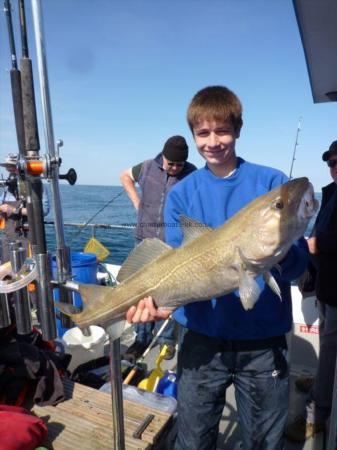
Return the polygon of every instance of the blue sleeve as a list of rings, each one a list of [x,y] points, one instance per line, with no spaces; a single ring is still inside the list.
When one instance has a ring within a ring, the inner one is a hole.
[[[182,231],[180,224],[180,215],[185,213],[181,200],[174,189],[169,192],[166,198],[164,213],[165,231],[165,242],[173,247],[179,247],[181,243],[183,238]]]
[[[282,172],[278,171],[277,173],[276,171],[275,177],[273,177],[270,188],[271,190],[289,181],[289,178]]]
[[[300,277],[307,267],[309,260],[309,255],[308,246],[306,241],[303,237],[295,242],[291,247],[284,259],[280,263],[281,269],[281,273],[280,278],[286,282],[290,282]]]
[[[46,216],[47,216],[50,210],[50,205],[48,192],[48,188],[44,183],[43,186],[43,194],[42,199],[43,215]]]

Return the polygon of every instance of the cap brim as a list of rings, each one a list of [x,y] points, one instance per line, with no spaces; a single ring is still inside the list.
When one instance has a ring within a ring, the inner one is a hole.
[[[337,155],[337,148],[333,148],[335,149],[325,151],[322,156],[322,160],[324,161],[328,161],[329,160],[331,156]]]
[[[325,151],[322,155],[322,159],[323,161],[327,161],[329,159],[329,155],[330,153],[328,149],[327,151]]]

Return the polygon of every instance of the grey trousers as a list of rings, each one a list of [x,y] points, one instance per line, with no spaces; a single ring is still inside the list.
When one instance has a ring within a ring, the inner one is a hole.
[[[273,345],[261,350],[237,350],[229,349],[239,342],[216,339],[188,330],[184,335],[178,356],[178,395],[177,438],[173,450],[216,450],[219,424],[226,401],[226,390],[232,383],[234,387],[239,421],[242,432],[243,450],[284,450],[284,429],[287,418],[288,406],[288,376],[287,351],[284,345]]]
[[[318,364],[318,368],[311,396],[307,405],[307,420],[310,422],[323,423],[329,418],[331,411],[335,368],[337,353],[337,308],[318,301],[319,319],[320,323],[319,327],[320,349]]]

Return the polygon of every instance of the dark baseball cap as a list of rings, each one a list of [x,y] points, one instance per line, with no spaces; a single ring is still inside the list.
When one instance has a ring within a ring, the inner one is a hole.
[[[188,146],[184,137],[177,135],[178,136],[173,136],[168,139],[165,143],[163,148],[162,153],[169,161],[178,162],[185,162],[188,157]]]
[[[323,161],[328,161],[332,155],[337,155],[337,140],[332,142],[328,150],[323,153],[322,157]]]

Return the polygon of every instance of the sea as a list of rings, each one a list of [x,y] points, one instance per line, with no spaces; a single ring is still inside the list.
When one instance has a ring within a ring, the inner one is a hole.
[[[136,212],[127,195],[122,187],[114,186],[96,186],[76,185],[72,186],[60,184],[60,193],[64,226],[65,243],[73,252],[82,252],[88,242],[93,236],[107,248],[110,253],[104,262],[120,265],[123,262],[135,245],[133,228],[103,229],[98,227],[94,228],[85,225],[89,223],[94,224],[134,226],[136,222]],[[54,225],[47,223],[45,227],[46,233],[47,247],[49,252],[54,253],[56,246],[55,232]],[[45,218],[46,223],[54,221],[53,211],[51,211]],[[81,226],[67,226],[67,223],[72,223],[81,224]],[[47,184],[50,201],[51,197],[49,187]]]
[[[121,186],[101,186],[71,185],[60,184],[60,191],[65,238],[66,245],[74,252],[82,252],[93,234],[110,252],[105,262],[113,264],[122,264],[125,259],[133,248],[135,244],[133,228],[108,229],[84,227],[86,223],[131,226],[136,224],[136,212],[131,202]],[[48,251],[55,252],[56,243],[54,225],[46,223],[46,236]],[[310,234],[315,217],[310,222],[306,231],[306,237]],[[45,218],[46,222],[54,221],[52,210]],[[66,223],[77,223],[83,226],[67,226]],[[321,201],[321,193],[316,193],[316,198]]]

